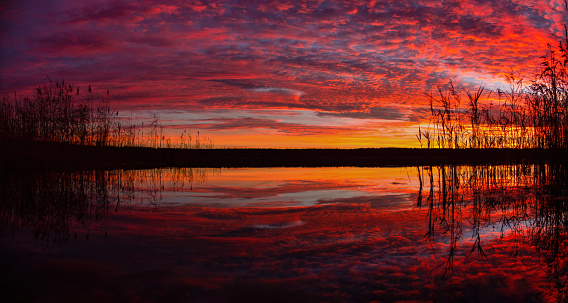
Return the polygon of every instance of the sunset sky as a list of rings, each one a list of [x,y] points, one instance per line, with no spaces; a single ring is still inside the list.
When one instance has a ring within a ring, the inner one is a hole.
[[[415,136],[418,125],[428,117],[429,106],[425,95],[450,79],[466,86],[482,84],[491,89],[507,86],[502,74],[512,72],[530,81],[539,71],[540,57],[546,53],[547,43],[557,44],[564,31],[563,24],[568,20],[564,0],[542,1],[337,1],[92,1],[50,0],[46,1],[3,1],[1,8],[0,89],[5,92],[29,93],[48,76],[54,81],[61,80],[86,88],[89,84],[98,92],[110,90],[111,106],[118,109],[121,115],[143,120],[157,114],[170,135],[187,128],[212,139],[217,147],[360,147],[419,146]]]

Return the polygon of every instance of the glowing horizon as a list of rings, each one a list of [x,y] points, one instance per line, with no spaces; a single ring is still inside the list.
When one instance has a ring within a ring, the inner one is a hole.
[[[503,74],[512,72],[530,81],[540,69],[540,57],[546,53],[548,43],[555,45],[564,34],[567,12],[563,1],[486,1],[460,2],[416,1],[401,3],[397,1],[270,1],[111,1],[79,2],[58,0],[39,3],[6,3],[0,10],[2,17],[1,92],[29,93],[48,76],[55,81],[62,80],[84,88],[90,85],[99,93],[110,89],[112,106],[125,117],[133,115],[142,119],[158,114],[167,134],[173,141],[182,129],[189,129],[211,139],[219,147],[332,148],[385,147],[420,147],[416,136],[418,126],[428,118],[428,101],[425,94],[451,79],[465,86],[484,85],[492,90],[504,86]]]

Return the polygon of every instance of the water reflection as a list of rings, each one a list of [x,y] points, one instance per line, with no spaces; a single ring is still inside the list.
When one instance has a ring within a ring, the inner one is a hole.
[[[559,164],[524,164],[524,165],[419,167],[418,176],[421,183],[417,203],[418,207],[428,208],[428,230],[425,237],[435,243],[437,235],[443,235],[447,241],[437,251],[446,254],[447,259],[443,267],[443,277],[453,272],[456,254],[459,249],[467,251],[467,256],[475,253],[484,259],[488,258],[489,250],[495,252],[495,239],[506,244],[507,257],[523,260],[536,254],[543,259],[546,266],[545,270],[557,291],[557,298],[561,301],[568,299],[568,188],[567,184],[568,176],[567,166]],[[424,187],[429,188],[426,197],[424,193]]]
[[[566,296],[567,259],[566,166],[547,164],[390,168],[308,168],[208,169],[182,168],[73,172],[45,174],[2,174],[0,186],[0,221],[3,235],[0,239],[0,265],[6,267],[4,280],[24,302],[45,298],[49,301],[71,301],[91,296],[103,301],[157,301],[174,298],[185,301],[269,301],[278,296],[284,301],[460,301],[493,299],[504,302],[565,300]],[[24,285],[38,285],[32,291]],[[64,289],[53,294],[52,288]]]
[[[89,238],[89,231],[95,226],[104,226],[109,217],[121,208],[128,208],[145,205],[157,208],[163,198],[163,193],[169,189],[181,190],[206,181],[208,174],[215,173],[220,169],[188,168],[171,168],[167,169],[127,170],[71,172],[44,174],[0,174],[0,218],[2,234],[18,229],[26,228],[32,230],[35,239],[51,242],[61,243],[79,235]]]

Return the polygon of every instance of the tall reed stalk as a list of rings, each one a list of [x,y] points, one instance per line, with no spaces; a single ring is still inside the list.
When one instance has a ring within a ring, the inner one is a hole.
[[[50,82],[37,87],[32,95],[6,94],[0,97],[0,140],[12,140],[30,142],[53,142],[97,146],[141,146],[157,148],[173,147],[182,148],[213,148],[213,141],[208,138],[199,138],[192,141],[189,130],[184,130],[180,142],[173,143],[164,133],[164,127],[160,124],[159,116],[155,114],[150,125],[142,123],[138,126],[132,118],[119,117],[118,111],[111,108],[109,91],[96,101],[92,86],[88,86],[86,97],[79,87],[75,87],[62,81],[54,83]]]
[[[424,137],[428,148],[542,148],[568,149],[568,31],[565,26],[565,36],[556,49],[549,45],[546,55],[541,57],[542,72],[529,83],[515,77],[512,73],[506,76],[510,88],[503,90],[498,88],[496,100],[492,99],[493,94],[482,86],[475,89],[456,88],[452,81],[445,87],[437,86],[437,93],[428,95],[430,103],[430,119],[428,128],[419,128],[418,140],[422,146]],[[463,108],[460,101],[464,95],[468,98],[468,105]]]

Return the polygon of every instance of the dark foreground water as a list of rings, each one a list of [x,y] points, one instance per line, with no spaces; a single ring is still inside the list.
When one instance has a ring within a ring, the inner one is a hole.
[[[13,301],[63,302],[156,301],[211,302],[386,302],[397,301],[552,302],[565,300],[568,274],[568,190],[565,165],[515,165],[511,166],[376,168],[299,168],[209,169],[181,168],[123,171],[91,171],[78,173],[24,174],[2,174],[0,198],[0,279],[3,297]]]

